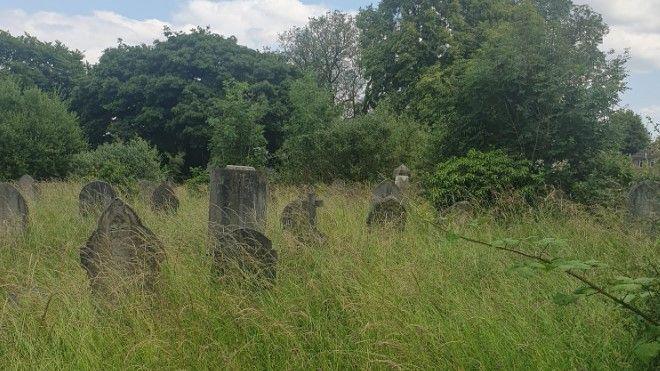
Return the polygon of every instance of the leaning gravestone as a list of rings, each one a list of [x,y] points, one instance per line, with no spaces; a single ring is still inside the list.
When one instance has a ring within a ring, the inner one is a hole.
[[[164,250],[162,244],[153,233],[141,221],[133,209],[116,197],[110,203],[100,216],[97,228],[80,251],[81,264],[87,273],[94,291],[107,295],[111,298],[130,289],[147,290],[153,289],[159,272],[160,265],[164,259]]]
[[[393,196],[386,196],[388,197],[375,199],[371,205],[367,219],[367,224],[369,227],[373,227],[377,225],[392,225],[401,231],[405,226],[407,215],[406,210],[401,201]]]
[[[267,183],[264,177],[252,167],[228,165],[224,168],[213,169],[210,173],[209,231],[214,241],[212,252],[218,271],[222,273],[230,265],[235,265],[247,272],[259,272],[262,276],[274,281],[277,257],[270,240],[260,232],[265,228],[267,188]]]
[[[400,188],[393,182],[389,180],[385,180],[377,185],[374,189],[372,193],[372,197],[374,201],[380,199],[384,199],[390,197],[396,198],[396,199],[400,200],[402,196]]]
[[[24,195],[30,198],[34,198],[38,195],[38,191],[37,187],[36,182],[31,176],[26,174],[26,175],[21,176],[17,182],[18,188],[22,191]]]
[[[643,219],[657,220],[660,216],[660,182],[647,180],[639,183],[632,187],[629,193],[628,202],[629,212],[633,217]]]
[[[163,182],[155,188],[152,193],[150,198],[151,202],[152,209],[155,211],[176,212],[179,206],[179,201],[175,193],[174,187],[168,182]]]
[[[323,205],[323,201],[316,199],[315,192],[308,192],[306,197],[291,202],[285,206],[281,216],[281,223],[284,230],[289,231],[301,240],[318,239],[323,237],[316,227],[316,220],[317,208]]]
[[[111,185],[103,181],[92,181],[83,187],[79,195],[79,202],[80,214],[85,215],[96,214],[104,209],[113,199],[117,197],[117,194]]]
[[[28,221],[28,209],[26,201],[19,191],[11,184],[2,182],[0,185],[0,231],[23,230],[27,227]]]

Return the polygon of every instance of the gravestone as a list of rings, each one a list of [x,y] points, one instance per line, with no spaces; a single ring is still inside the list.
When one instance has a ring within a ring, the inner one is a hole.
[[[647,180],[634,185],[631,189],[628,198],[628,206],[630,214],[635,218],[657,220],[660,216],[660,182]]]
[[[111,185],[103,181],[92,181],[83,187],[79,195],[79,202],[80,214],[85,215],[96,214],[104,210],[113,199],[117,197],[117,194]]]
[[[316,239],[322,238],[322,235],[316,227],[316,220],[317,208],[323,205],[323,201],[316,199],[315,192],[308,192],[305,197],[291,202],[285,206],[281,216],[281,222],[283,229],[292,233],[301,240]]]
[[[267,183],[264,177],[252,167],[228,165],[224,168],[213,169],[210,174],[210,190],[209,221],[211,225],[233,226],[258,230],[263,230],[265,222],[266,212]]]
[[[22,191],[25,196],[31,198],[36,198],[38,195],[38,191],[36,182],[31,176],[26,174],[20,177],[17,183],[18,188]]]
[[[389,196],[373,200],[369,212],[367,219],[367,226],[372,227],[379,225],[390,225],[400,230],[402,230],[405,226],[407,216],[407,212],[404,206],[400,200],[392,196]]]
[[[140,195],[143,199],[147,200],[151,200],[151,197],[153,192],[156,188],[158,185],[157,183],[149,180],[145,180],[143,179],[138,181],[138,187]]]
[[[255,275],[257,277],[263,277],[272,284],[276,278],[276,274],[277,252],[273,249],[271,240],[258,231],[250,228],[230,227],[225,227],[215,235],[216,239],[216,244],[212,252],[216,270],[220,275],[224,275],[233,268],[237,268],[242,273],[247,273]]]
[[[394,170],[393,175],[394,179],[395,178],[398,176],[403,176],[410,177],[411,175],[411,173],[408,167],[403,164],[402,164]]]
[[[152,232],[141,221],[133,209],[118,198],[114,198],[109,204],[99,218],[97,229],[92,234],[80,251],[81,264],[87,273],[93,290],[107,295],[111,298],[130,289],[147,290],[153,290],[158,275],[160,266],[165,256],[162,244]]]
[[[155,188],[152,193],[150,198],[151,202],[151,206],[154,211],[177,212],[179,205],[179,201],[175,193],[174,187],[168,182],[163,182]]]
[[[390,197],[396,198],[396,199],[400,200],[402,196],[400,188],[396,184],[390,180],[385,180],[377,185],[374,189],[372,193],[372,197],[374,201],[380,199],[384,199]]]
[[[3,182],[0,185],[0,231],[24,230],[27,228],[28,220],[28,207],[24,198],[18,190],[13,185]]]
[[[257,272],[267,279],[274,279],[277,259],[277,255],[270,240],[261,233],[265,227],[267,188],[266,179],[252,167],[228,165],[224,168],[213,169],[210,173],[209,231],[213,240],[212,253],[219,272],[223,273],[232,262],[240,268],[244,268],[249,272]]]

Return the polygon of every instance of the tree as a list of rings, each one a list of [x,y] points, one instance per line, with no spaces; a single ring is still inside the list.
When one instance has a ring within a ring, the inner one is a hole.
[[[217,166],[234,165],[246,165],[260,167],[265,166],[268,152],[266,148],[267,142],[264,136],[264,127],[258,123],[266,115],[267,105],[262,96],[254,97],[248,97],[248,83],[229,82],[226,91],[226,96],[222,99],[215,99],[213,105],[214,114],[209,119],[209,124],[212,129],[210,148],[213,164]]]
[[[64,100],[68,98],[76,83],[86,72],[86,67],[83,61],[83,55],[80,51],[68,49],[65,45],[59,42],[51,43],[43,42],[28,34],[16,37],[5,31],[0,30],[0,72],[12,75],[24,86],[35,86],[46,92],[57,92]]]
[[[9,180],[15,179],[25,174],[29,174],[39,179],[64,177],[68,173],[73,155],[86,147],[76,116],[67,110],[66,104],[53,94],[47,94],[34,87],[22,89],[16,80],[6,77],[0,77],[0,179]]]
[[[358,63],[359,54],[358,41],[358,30],[352,15],[338,11],[331,11],[320,17],[310,18],[308,24],[303,27],[295,27],[279,35],[279,40],[282,53],[288,61],[303,70],[313,73],[321,85],[331,90],[333,94],[335,102],[343,107],[347,116],[352,117],[360,108],[358,107],[365,82]]]
[[[272,53],[262,53],[236,44],[235,37],[225,38],[206,29],[199,28],[188,33],[175,33],[165,30],[165,41],[156,41],[151,45],[130,46],[120,43],[117,47],[106,50],[103,55],[74,93],[72,106],[80,116],[84,130],[93,146],[110,141],[115,137],[129,139],[137,135],[147,140],[158,148],[161,153],[172,156],[182,153],[184,157],[184,171],[192,166],[205,167],[209,159],[209,142],[212,132],[208,119],[213,113],[213,100],[224,97],[226,82],[233,79],[250,84],[250,89],[264,96],[269,104],[260,124],[265,125],[265,134],[270,150],[276,150],[282,141],[281,126],[287,115],[286,100],[288,79],[295,75],[295,69],[287,64],[278,56]]]
[[[631,110],[627,109],[623,109],[613,112],[610,116],[610,123],[615,133],[619,151],[624,154],[634,154],[648,147],[651,142],[650,134],[642,122],[642,118]]]

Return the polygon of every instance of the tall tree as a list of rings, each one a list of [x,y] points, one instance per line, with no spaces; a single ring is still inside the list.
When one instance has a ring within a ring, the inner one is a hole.
[[[618,149],[625,154],[633,154],[648,147],[651,142],[650,134],[644,125],[640,116],[631,110],[627,109],[614,111],[610,117],[610,122],[618,140]]]
[[[109,141],[114,137],[129,138],[136,134],[152,143],[161,151],[172,156],[180,153],[184,154],[185,168],[193,166],[205,166],[209,158],[208,142],[211,137],[211,129],[208,119],[212,114],[213,100],[225,96],[224,87],[229,80],[251,83],[251,89],[257,90],[269,101],[268,109],[262,119],[270,150],[275,150],[282,140],[281,125],[287,115],[286,102],[287,82],[295,73],[295,69],[287,64],[277,55],[270,53],[262,53],[236,44],[235,37],[225,38],[206,29],[199,28],[189,33],[176,33],[165,30],[163,41],[156,41],[151,45],[130,46],[120,43],[117,47],[108,49],[74,93],[72,106],[79,113],[85,131],[93,145]]]
[[[0,72],[14,76],[22,85],[27,86],[33,85],[44,91],[57,93],[63,98],[68,98],[75,85],[77,80],[85,74],[86,67],[83,61],[83,54],[79,51],[70,49],[60,42],[51,43],[43,42],[28,34],[16,37],[5,31],[0,30]]]
[[[343,106],[348,116],[352,116],[360,109],[359,105],[365,83],[359,64],[358,32],[354,17],[349,14],[338,11],[333,11],[319,17],[310,18],[308,24],[302,27],[295,27],[279,35],[281,51],[288,61],[303,70],[313,73],[321,84],[332,91],[336,103]]]

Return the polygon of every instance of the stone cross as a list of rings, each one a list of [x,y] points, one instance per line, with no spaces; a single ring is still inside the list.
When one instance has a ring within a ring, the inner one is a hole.
[[[26,230],[28,223],[28,207],[25,199],[18,190],[11,184],[2,182],[0,185],[0,231],[8,231],[17,229],[22,230]]]
[[[103,181],[92,181],[83,187],[79,195],[79,203],[80,213],[83,215],[97,214],[101,211],[115,198],[117,197],[117,194],[113,187],[108,183]]]
[[[85,270],[91,282],[92,289],[113,298],[130,289],[147,290],[152,290],[155,285],[160,266],[165,256],[163,246],[151,230],[144,226],[140,219],[133,209],[118,198],[114,198],[109,204],[99,218],[97,227],[80,251],[81,264]]]
[[[316,227],[316,220],[317,208],[323,205],[323,201],[317,199],[314,192],[308,192],[305,198],[295,200],[286,205],[281,216],[281,222],[283,229],[291,232],[300,239],[305,240],[316,237],[317,239],[323,236]]]

